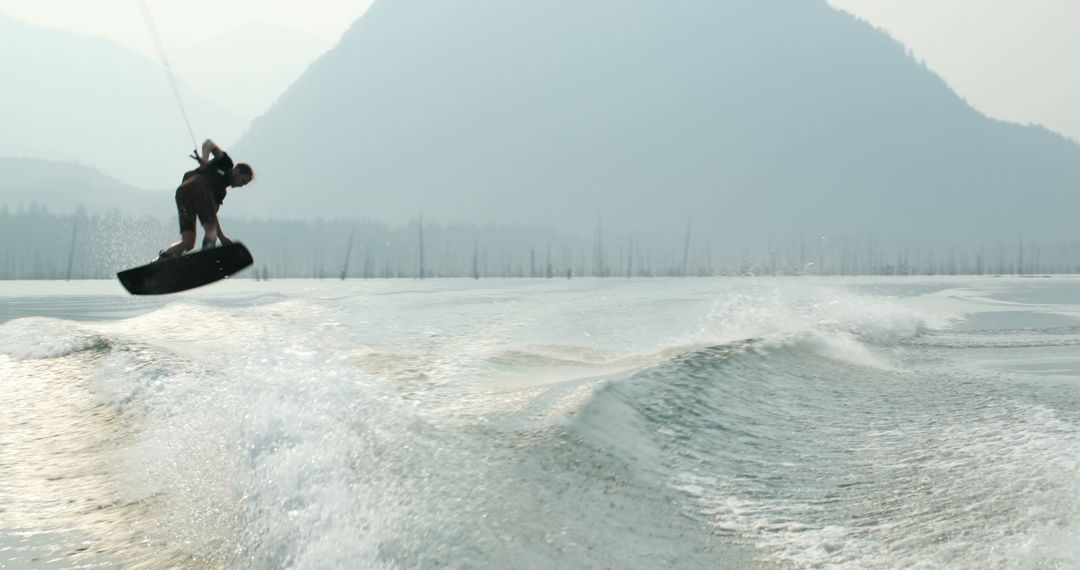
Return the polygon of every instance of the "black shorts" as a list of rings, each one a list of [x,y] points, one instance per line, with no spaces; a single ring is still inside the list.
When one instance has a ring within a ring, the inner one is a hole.
[[[178,213],[180,231],[195,231],[195,225],[196,217],[203,226],[209,221],[215,220],[216,209],[211,190],[194,177],[177,188],[175,197]]]

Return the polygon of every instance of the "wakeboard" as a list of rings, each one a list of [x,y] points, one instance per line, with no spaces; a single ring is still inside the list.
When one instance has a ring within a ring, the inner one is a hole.
[[[175,258],[152,262],[148,264],[118,272],[117,277],[128,292],[134,295],[156,295],[180,292],[209,284],[228,277],[253,264],[253,259],[249,251],[242,243],[233,242],[228,245],[202,250]]]

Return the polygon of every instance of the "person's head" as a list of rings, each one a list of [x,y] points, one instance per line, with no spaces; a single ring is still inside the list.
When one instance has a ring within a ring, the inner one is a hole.
[[[244,186],[252,181],[254,177],[253,169],[246,163],[238,163],[232,170],[232,187],[240,187]]]

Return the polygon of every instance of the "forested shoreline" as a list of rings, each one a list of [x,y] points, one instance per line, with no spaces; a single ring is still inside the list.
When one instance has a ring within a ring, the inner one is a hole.
[[[690,223],[680,236],[653,236],[631,232],[606,232],[600,220],[591,236],[564,235],[542,227],[427,223],[418,218],[398,228],[371,221],[335,220],[301,221],[263,220],[222,220],[226,234],[249,245],[257,264],[240,275],[249,278],[534,278],[599,277],[680,277],[734,275],[913,275],[991,274],[1022,275],[1080,273],[1080,242],[1043,244],[1022,238],[965,248],[942,244],[885,241],[874,236],[794,236],[755,245],[714,243],[696,239]],[[148,262],[178,235],[174,220],[118,213],[89,213],[81,207],[71,214],[56,214],[34,205],[13,210],[0,205],[0,279],[111,279],[121,269]]]

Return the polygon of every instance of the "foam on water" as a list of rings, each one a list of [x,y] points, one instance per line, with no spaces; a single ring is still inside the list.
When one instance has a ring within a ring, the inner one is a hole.
[[[26,318],[0,324],[0,353],[19,359],[44,359],[60,357],[87,350],[107,350],[109,346],[108,338],[86,331],[73,323],[56,319],[42,318]]]
[[[961,312],[981,303],[954,294],[907,297],[822,281],[743,280],[516,282],[479,288],[468,282],[410,283],[407,291],[374,285],[287,284],[280,296],[230,291],[229,296],[183,299],[104,322],[20,317],[0,325],[1,384],[19,377],[49,378],[49,388],[87,397],[63,421],[88,413],[97,419],[72,437],[72,445],[101,436],[110,451],[77,470],[98,473],[74,493],[107,497],[108,524],[62,504],[61,495],[39,492],[56,516],[107,544],[122,563],[198,567],[624,567],[747,568],[755,564],[806,567],[1067,567],[1077,554],[1068,537],[1078,529],[1077,418],[1019,392],[1012,376],[979,368],[980,349],[1029,349],[1035,336],[951,330]],[[11,438],[28,418],[46,427],[46,395],[28,384],[20,397],[38,400],[0,417]],[[26,505],[0,493],[11,514]]]
[[[1077,526],[1080,504],[1073,492],[1080,487],[1076,458],[1080,450],[1075,427],[1044,407],[1019,404],[995,394],[982,394],[963,379],[942,374],[931,384],[908,373],[882,373],[869,380],[862,374],[794,350],[759,352],[754,345],[708,350],[611,386],[591,400],[581,426],[590,436],[651,468],[688,498],[688,513],[757,547],[766,561],[799,566],[848,568],[973,567],[1015,566],[1026,560],[1041,567],[1069,567],[1058,542],[1045,540]],[[919,394],[881,384],[917,385]]]
[[[522,482],[517,451],[491,450],[523,436],[513,429],[489,442],[473,425],[447,423],[439,397],[408,390],[406,394],[354,367],[345,352],[325,351],[325,343],[339,344],[338,327],[321,307],[292,301],[256,309],[228,310],[173,306],[137,318],[96,327],[115,336],[114,347],[95,368],[94,378],[103,398],[140,429],[118,473],[126,501],[149,506],[141,530],[162,543],[167,558],[183,565],[326,567],[425,565],[475,559],[476,565],[492,558],[484,544],[519,543],[518,548],[535,548],[535,566],[557,559],[560,540],[546,534],[563,532],[531,521],[527,510],[510,507],[554,490],[517,488]],[[462,372],[440,356],[427,369],[445,374]],[[571,494],[594,493],[596,482],[566,483]],[[527,531],[538,524],[535,534],[501,536],[501,523]],[[199,328],[170,326],[181,314],[198,321]],[[562,462],[564,453],[556,444],[546,461]],[[535,454],[549,443],[529,444]],[[528,484],[551,484],[527,477]],[[572,472],[555,478],[581,478]]]

